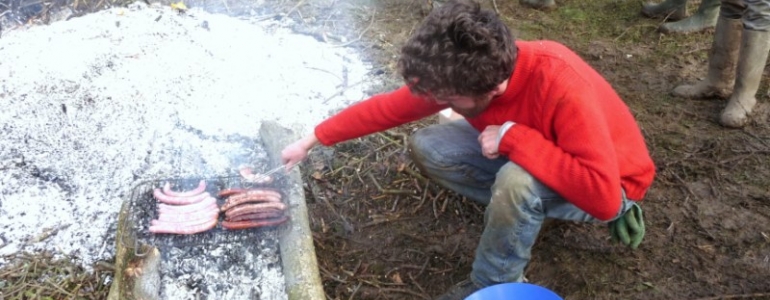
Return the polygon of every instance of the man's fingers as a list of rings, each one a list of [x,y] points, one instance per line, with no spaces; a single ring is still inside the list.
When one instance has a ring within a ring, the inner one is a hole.
[[[631,243],[630,237],[628,232],[626,222],[624,218],[620,218],[616,221],[619,222],[616,224],[617,228],[616,227],[617,233],[619,238],[623,244],[628,245]]]
[[[638,220],[636,219],[634,211],[635,210],[632,206],[632,209],[631,209],[625,213],[624,217],[629,228],[632,232],[637,233],[641,231]]]

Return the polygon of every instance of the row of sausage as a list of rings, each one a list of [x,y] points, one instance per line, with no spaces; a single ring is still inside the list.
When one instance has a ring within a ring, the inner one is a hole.
[[[267,188],[237,189],[229,189],[221,191],[215,196],[226,199],[221,207],[217,205],[217,199],[206,191],[206,180],[201,180],[196,188],[186,191],[173,191],[169,182],[161,188],[154,188],[153,193],[154,198],[158,200],[158,218],[151,220],[149,231],[153,233],[180,234],[193,234],[203,232],[215,228],[219,221],[220,214],[224,214],[224,219],[221,223],[222,227],[229,230],[234,230],[277,225],[287,221],[288,217],[285,213],[287,206],[282,201],[281,195],[278,191]]]

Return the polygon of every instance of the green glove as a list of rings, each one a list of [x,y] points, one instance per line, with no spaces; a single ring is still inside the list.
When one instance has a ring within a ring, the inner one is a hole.
[[[619,241],[624,244],[631,247],[632,249],[636,249],[641,243],[645,234],[645,226],[641,207],[634,203],[631,209],[625,212],[624,215],[609,223],[609,229],[613,241]]]

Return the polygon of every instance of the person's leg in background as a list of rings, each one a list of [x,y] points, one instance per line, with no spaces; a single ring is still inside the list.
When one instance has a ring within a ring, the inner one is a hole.
[[[666,18],[667,20],[676,21],[683,19],[687,17],[687,4],[688,0],[666,0],[659,3],[654,3],[648,2],[643,4],[641,11],[643,15],[649,18]]]
[[[670,34],[673,33],[683,33],[681,34],[699,32],[710,28],[714,28],[717,23],[718,19],[720,4],[720,0],[702,0],[698,8],[694,14],[684,19],[673,22],[664,23],[658,28],[661,32]]]
[[[687,84],[678,86],[671,92],[675,96],[691,99],[700,99],[712,97],[728,98],[732,93],[735,80],[736,68],[739,54],[742,29],[742,17],[745,6],[742,0],[722,0],[719,17],[715,30],[711,48],[708,57],[708,69],[706,78],[694,84]]]
[[[720,123],[727,127],[738,128],[745,125],[756,103],[756,96],[770,49],[770,0],[745,0],[746,8],[742,16],[743,26],[742,39],[734,89],[727,105],[721,114]]]

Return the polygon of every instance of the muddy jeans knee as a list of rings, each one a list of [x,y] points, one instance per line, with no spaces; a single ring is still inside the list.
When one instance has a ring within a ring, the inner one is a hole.
[[[490,189],[495,179],[495,174],[508,160],[504,158],[493,160],[485,158],[481,153],[481,148],[477,140],[479,132],[464,120],[460,120],[447,123],[434,125],[419,130],[410,137],[408,144],[412,160],[422,173],[443,187],[454,191],[482,204],[488,204],[491,196]]]
[[[510,161],[501,168],[493,185],[491,200],[485,211],[485,227],[476,250],[476,254],[470,279],[480,286],[487,286],[499,283],[512,282],[522,282],[523,272],[531,257],[531,249],[546,218],[597,223],[601,222],[580,209],[534,178],[525,170]],[[632,207],[633,202],[625,198],[624,193],[618,197],[622,204],[615,218],[620,216]]]
[[[492,198],[486,209],[484,219],[485,227],[476,251],[471,278],[477,285],[484,286],[507,282],[521,282],[523,278],[523,271],[530,258],[530,252],[546,216],[542,208],[542,202],[536,192],[535,180],[530,174],[514,163],[509,163],[502,167],[492,188]]]

